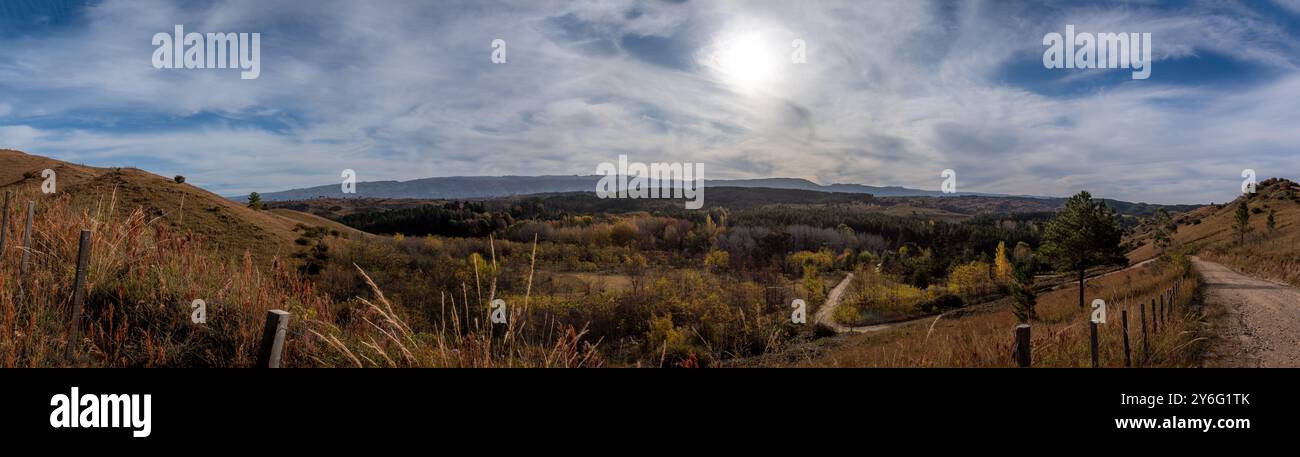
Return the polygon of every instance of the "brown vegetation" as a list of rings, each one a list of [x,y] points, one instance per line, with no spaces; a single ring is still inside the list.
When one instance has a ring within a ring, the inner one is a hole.
[[[1107,322],[1100,326],[1101,364],[1107,367],[1124,367],[1121,311],[1128,310],[1129,333],[1134,363],[1152,367],[1193,366],[1207,337],[1204,312],[1198,305],[1194,292],[1197,286],[1185,257],[1178,256],[1088,282],[1087,296],[1105,299],[1108,305]],[[925,322],[897,327],[877,333],[851,337],[854,341],[802,362],[802,366],[858,367],[1015,367],[1012,356],[1013,330],[1018,321],[1005,304],[955,316],[945,315]],[[1038,319],[1031,322],[1033,367],[1086,367],[1090,365],[1089,321],[1093,310],[1077,308],[1075,289],[1062,289],[1040,295],[1037,309]],[[1171,287],[1178,278],[1184,278],[1178,299],[1158,332],[1149,333],[1151,358],[1141,363],[1142,348],[1139,305],[1145,306],[1148,322],[1152,317],[1149,303]]]

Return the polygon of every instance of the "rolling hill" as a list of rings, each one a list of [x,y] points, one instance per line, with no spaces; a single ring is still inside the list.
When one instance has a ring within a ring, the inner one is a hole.
[[[864,211],[930,220],[956,221],[983,214],[1046,213],[1056,212],[1064,206],[1065,198],[1053,198],[973,195],[935,197],[931,196],[879,197],[870,194],[820,191],[816,190],[721,186],[706,188],[704,207],[748,208],[780,206],[852,205]],[[683,209],[683,201],[679,199],[600,199],[589,191],[548,193],[502,197],[468,198],[463,200],[484,201],[492,208],[527,203],[538,203],[549,209],[577,213],[677,212]],[[321,197],[312,199],[268,202],[270,207],[290,209],[336,220],[348,215],[414,208],[426,204],[440,204],[453,199],[376,198],[365,197],[355,198]],[[1109,200],[1104,200],[1121,215],[1145,218],[1161,208],[1177,213],[1198,209],[1198,205],[1157,205]]]
[[[258,211],[192,185],[184,184],[134,168],[98,168],[64,162],[13,150],[0,149],[0,191],[14,191],[16,207],[26,200],[40,200],[67,195],[78,208],[101,217],[122,217],[138,209],[143,211],[149,223],[168,230],[191,233],[204,238],[222,254],[242,255],[246,250],[261,262],[276,256],[284,258],[299,249],[293,243],[298,236],[294,230],[297,225],[322,226],[349,233],[357,231],[328,220],[286,209],[271,211]],[[45,168],[56,172],[56,192],[52,196],[41,194],[42,172]]]
[[[450,199],[473,199],[550,193],[591,192],[601,177],[596,175],[574,176],[477,176],[435,177],[404,181],[378,181],[357,183],[357,194],[343,194],[339,185],[328,185],[260,194],[265,201],[283,201],[322,198]],[[806,179],[786,178],[769,178],[765,179],[706,180],[705,187],[763,188],[861,194],[870,194],[876,196],[943,196],[941,192],[906,188],[894,186],[882,187],[853,184],[820,185]],[[239,196],[231,199],[241,200],[245,197]]]
[[[1184,246],[1210,260],[1230,266],[1240,271],[1260,277],[1300,285],[1300,191],[1300,185],[1287,179],[1274,178],[1259,182],[1255,194],[1244,195],[1227,204],[1211,205],[1183,214],[1172,217],[1178,228],[1173,237],[1173,244]],[[1138,261],[1153,257],[1159,252],[1151,242],[1148,227],[1139,227],[1139,234],[1134,240],[1142,245],[1130,253],[1130,260]],[[1243,246],[1234,228],[1237,207],[1242,204],[1248,205],[1250,231],[1247,235]],[[1269,211],[1274,212],[1275,229],[1271,232],[1266,224]]]

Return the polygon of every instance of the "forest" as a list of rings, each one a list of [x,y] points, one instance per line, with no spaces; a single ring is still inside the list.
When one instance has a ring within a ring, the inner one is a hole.
[[[453,311],[467,303],[476,308],[499,297],[509,304],[528,304],[516,317],[534,334],[543,334],[558,326],[585,329],[584,340],[599,345],[607,363],[618,365],[707,366],[781,350],[829,333],[818,325],[791,323],[789,305],[795,298],[817,306],[846,275],[855,274],[851,293],[834,318],[846,324],[861,325],[936,313],[1005,296],[1012,263],[1031,274],[1052,272],[1034,256],[1052,212],[1024,212],[935,219],[922,212],[890,212],[869,196],[818,195],[813,203],[721,206],[713,197],[707,210],[688,211],[675,204],[640,201],[612,203],[545,195],[504,199],[433,202],[416,207],[348,214],[338,221],[382,237],[302,243],[332,245],[323,263],[310,272],[325,293],[338,302],[365,295],[369,287],[355,272],[360,266],[389,298],[416,312],[411,324],[416,329],[487,326],[485,315]]]

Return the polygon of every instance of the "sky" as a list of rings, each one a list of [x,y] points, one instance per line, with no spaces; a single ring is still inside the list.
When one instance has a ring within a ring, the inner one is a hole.
[[[815,181],[940,189],[944,169],[956,171],[958,191],[1063,196],[1085,189],[1100,197],[1155,203],[1227,202],[1241,192],[1242,170],[1253,169],[1259,178],[1300,176],[1300,0],[1135,2],[895,1],[438,1],[250,0],[184,1],[140,0],[6,0],[0,3],[0,146],[95,166],[133,166],[229,195],[338,183],[343,169],[354,169],[359,181],[404,180],[435,176],[594,174],[597,166],[626,154],[631,161],[703,163],[708,179],[790,177]],[[181,23],[188,32],[260,32],[261,77],[241,80],[239,70],[154,68],[152,37]],[[1042,64],[1045,33],[1064,33],[1067,23],[1080,32],[1152,33],[1151,78],[1134,80],[1129,69],[1048,69]],[[504,39],[506,62],[494,64],[492,42]],[[804,60],[794,58],[801,42]]]

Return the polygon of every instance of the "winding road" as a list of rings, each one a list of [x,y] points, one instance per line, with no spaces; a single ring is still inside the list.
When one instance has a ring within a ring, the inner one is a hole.
[[[916,322],[934,320],[937,316],[925,316],[908,320],[861,326],[850,326],[842,324],[834,319],[834,310],[840,303],[846,290],[854,277],[854,273],[850,273],[832,289],[823,305],[814,313],[814,324],[820,324],[833,330],[837,333],[870,333]],[[1143,266],[1153,261],[1153,259],[1148,259],[1125,268],[1087,277],[1086,282]],[[1053,290],[1071,286],[1076,283],[1067,282],[1048,289]]]
[[[1223,265],[1192,256],[1193,267],[1203,278],[1203,295],[1207,304],[1218,304],[1228,311],[1227,318],[1216,324],[1216,333],[1221,337],[1210,348],[1203,364],[1210,367],[1300,367],[1300,289],[1281,283],[1259,279],[1239,273]],[[835,321],[834,312],[855,276],[851,272],[832,289],[825,302],[814,314],[814,322],[840,333],[869,333],[915,322],[933,320],[935,315],[905,321],[864,326],[848,326]],[[1089,280],[1124,271],[1120,270],[1089,278]],[[1147,261],[1131,265],[1129,269],[1144,266]]]
[[[1221,304],[1228,312],[1228,318],[1218,325],[1220,340],[1210,348],[1204,365],[1216,367],[1300,367],[1300,290],[1285,284],[1254,278],[1237,272],[1220,264],[1193,257],[1193,265],[1203,278],[1204,298],[1208,304]]]
[[[847,289],[854,277],[854,273],[850,273],[835,286],[828,295],[826,302],[814,313],[814,323],[822,325],[833,330],[837,333],[869,333],[887,329],[897,326],[920,321],[933,320],[935,316],[927,316],[909,320],[862,326],[850,326],[842,324],[834,319],[834,310],[840,303]]]

